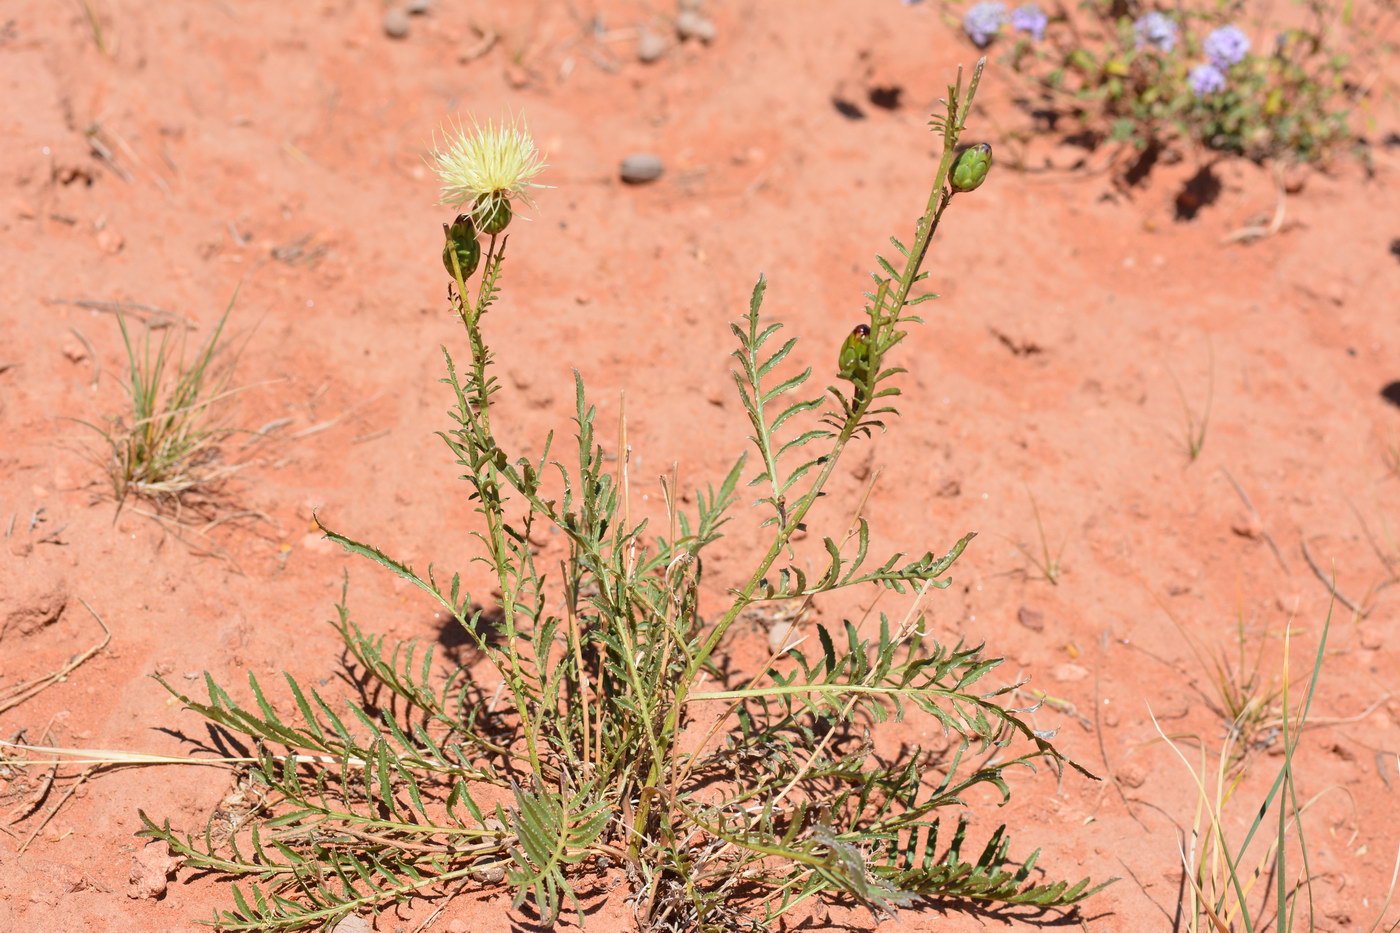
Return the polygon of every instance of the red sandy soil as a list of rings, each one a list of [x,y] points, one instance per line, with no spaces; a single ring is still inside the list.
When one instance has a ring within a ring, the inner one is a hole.
[[[471,505],[434,430],[447,426],[439,345],[466,354],[461,327],[446,313],[435,183],[421,159],[437,127],[457,113],[525,113],[550,162],[536,220],[515,225],[504,300],[487,322],[504,378],[505,435],[524,450],[568,422],[577,367],[610,424],[625,389],[635,477],[656,477],[677,461],[690,484],[713,479],[741,448],[744,425],[728,379],[730,332],[760,271],[771,279],[766,310],[806,338],[797,351],[826,375],[890,233],[907,237],[934,170],[927,115],[969,48],[927,5],[712,2],[718,40],[677,46],[651,66],[634,58],[635,28],[656,18],[640,4],[439,4],[400,41],[385,37],[378,3],[100,2],[109,55],[99,53],[78,3],[0,5],[0,238],[0,522],[0,599],[6,614],[66,605],[52,624],[11,624],[0,641],[0,687],[57,669],[101,636],[82,599],[111,627],[111,644],[57,685],[0,716],[0,738],[176,754],[190,749],[167,729],[205,734],[147,675],[158,671],[180,684],[206,670],[232,689],[285,672],[336,691],[339,644],[327,621],[346,570],[359,623],[392,636],[433,638],[440,625],[419,595],[318,538],[311,513],[418,566],[469,568]],[[1303,796],[1321,795],[1307,814],[1319,930],[1365,930],[1380,911],[1400,835],[1400,590],[1388,588],[1400,550],[1400,483],[1383,452],[1400,441],[1400,413],[1379,391],[1400,376],[1400,265],[1388,246],[1400,233],[1400,150],[1377,144],[1373,178],[1353,164],[1305,176],[1279,234],[1246,246],[1221,239],[1275,209],[1268,170],[1227,162],[1221,196],[1186,224],[1173,220],[1172,198],[1199,164],[1165,165],[1128,193],[1106,173],[996,171],[981,191],[957,200],[934,247],[928,323],[902,346],[904,419],[850,454],[825,519],[838,532],[869,475],[879,474],[867,511],[884,549],[942,548],[968,529],[982,532],[928,605],[937,638],[983,640],[1067,707],[1035,713],[1068,755],[1116,779],[1133,812],[1108,783],[1026,775],[1008,808],[978,807],[977,827],[1012,821],[1018,853],[1044,845],[1043,863],[1062,876],[1123,877],[1065,923],[1092,931],[1170,930],[1179,891],[1178,827],[1191,824],[1195,790],[1148,717],[1218,748],[1223,725],[1206,705],[1211,679],[1166,613],[1206,646],[1228,650],[1236,618],[1277,671],[1284,627],[1294,626],[1294,671],[1308,668],[1331,598],[1299,546],[1368,614],[1335,610],[1318,699],[1296,763]],[[253,513],[200,536],[115,507],[83,451],[95,438],[75,421],[120,411],[122,349],[114,315],[54,300],[128,301],[178,311],[206,335],[237,288],[239,424],[292,420],[249,454],[224,514]],[[196,831],[230,790],[228,773],[214,768],[126,768],[93,774],[19,856],[17,849],[83,771],[68,765],[39,810],[21,819],[44,771],[0,772],[0,930],[186,930],[227,898],[222,883],[181,871],[162,898],[128,897],[140,807]],[[495,931],[525,920],[499,890],[465,890],[432,928]],[[969,133],[996,141],[1027,119],[1011,106],[1012,79],[992,65]],[[890,930],[1020,929],[1034,920],[941,907],[904,911]],[[1174,376],[1198,411],[1214,371],[1214,405],[1203,453],[1188,463]],[[1051,586],[1015,545],[1039,550],[1032,494],[1053,548],[1064,542],[1062,581]],[[617,162],[638,149],[662,154],[668,173],[650,186],[621,186]],[[1231,814],[1238,833],[1280,759],[1260,751]],[[588,930],[630,930],[631,911],[619,889],[591,915]],[[416,901],[378,916],[377,930],[413,930],[434,905]],[[917,743],[936,732],[917,717],[888,734]],[[1382,107],[1365,130],[1377,142],[1400,127]],[[903,88],[896,110],[869,105],[871,87]],[[869,929],[866,914],[834,909],[835,928]],[[1076,155],[1045,142],[1031,156],[1064,164]],[[582,16],[598,12],[612,34],[593,39]],[[866,119],[843,117],[832,97],[859,104]],[[756,653],[764,635],[753,628],[735,650]],[[89,127],[112,158],[94,155]]]

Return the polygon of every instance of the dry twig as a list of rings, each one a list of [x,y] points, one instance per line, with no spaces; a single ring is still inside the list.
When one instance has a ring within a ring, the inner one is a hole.
[[[1253,224],[1238,229],[1222,238],[1221,243],[1226,244],[1237,242],[1249,242],[1275,235],[1281,230],[1285,218],[1286,188],[1283,179],[1283,170],[1280,164],[1274,163],[1274,178],[1277,195],[1277,202],[1273,215],[1267,224]]]
[[[1222,467],[1221,471],[1234,488],[1250,512],[1259,524],[1262,536],[1273,552],[1285,573],[1292,574],[1280,549],[1268,531],[1260,514],[1239,482],[1231,475],[1229,471]]]
[[[1363,619],[1369,614],[1369,610],[1364,609],[1348,598],[1337,589],[1333,580],[1329,579],[1312,557],[1308,549],[1306,538],[1301,538],[1300,543],[1303,556],[1315,575],[1327,588],[1336,599]]]
[[[106,647],[111,639],[111,633],[105,623],[86,601],[79,597],[79,601],[93,616],[101,627],[104,633],[102,641],[69,661],[63,668],[49,674],[13,688],[4,697],[0,697],[0,713],[6,712],[37,695],[52,684],[61,680],[82,664]]]
[[[22,855],[37,836],[57,814],[66,803],[96,770],[100,766],[95,765],[89,767],[80,775],[76,781],[53,806],[16,851],[17,856]]]
[[[104,301],[91,299],[63,299],[51,298],[46,301],[50,304],[69,305],[107,313],[131,314],[153,329],[171,326],[176,323],[180,323],[190,330],[198,329],[196,324],[177,312],[141,303]]]

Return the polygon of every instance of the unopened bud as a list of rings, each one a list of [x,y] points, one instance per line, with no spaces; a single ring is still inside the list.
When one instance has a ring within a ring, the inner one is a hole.
[[[491,192],[479,196],[475,203],[473,213],[477,226],[484,235],[496,235],[505,230],[511,221],[513,214],[509,201],[503,192]]]
[[[981,185],[987,176],[992,163],[992,147],[986,143],[980,143],[963,151],[954,162],[949,178],[949,184],[953,191],[962,192],[972,191]]]
[[[869,325],[861,324],[855,327],[842,344],[838,361],[840,377],[858,383],[867,380],[869,375],[871,346]]]
[[[458,216],[452,225],[443,224],[446,241],[443,250],[443,262],[449,274],[456,278],[459,272],[463,282],[474,272],[478,265],[481,251],[473,224],[468,215],[463,214]]]

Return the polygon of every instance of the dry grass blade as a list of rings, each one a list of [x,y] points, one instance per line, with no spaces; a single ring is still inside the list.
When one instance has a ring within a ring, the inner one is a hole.
[[[109,56],[116,50],[107,41],[105,30],[94,0],[78,0],[78,4],[87,22],[88,28],[97,49],[104,56]]]
[[[177,765],[218,766],[259,763],[259,758],[233,756],[209,758],[164,755],[117,749],[89,748],[77,748],[37,745],[0,740],[0,748],[32,754],[36,753],[56,756],[48,759],[3,759],[30,765],[75,764],[106,766]],[[298,763],[327,763],[340,764],[341,760],[324,756],[294,755],[289,758]],[[348,758],[343,762],[352,767],[362,767],[365,763],[362,759]]]
[[[1378,911],[1376,919],[1367,929],[1366,933],[1374,933],[1382,924],[1392,902],[1398,880],[1400,880],[1400,846],[1397,846],[1396,857],[1392,873],[1392,877],[1387,889],[1386,897]],[[1397,924],[1389,928],[1392,932],[1400,924],[1400,920],[1397,920]]]

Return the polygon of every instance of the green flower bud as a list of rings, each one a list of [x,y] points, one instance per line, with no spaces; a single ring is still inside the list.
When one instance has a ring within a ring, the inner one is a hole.
[[[869,325],[860,324],[847,336],[841,347],[838,363],[840,377],[857,383],[867,381],[869,376],[871,346]]]
[[[478,197],[473,208],[473,215],[481,232],[487,235],[496,235],[505,230],[511,221],[513,214],[510,204],[505,192],[491,192]]]
[[[987,176],[992,163],[992,147],[986,143],[980,143],[965,150],[957,157],[950,172],[949,183],[953,191],[960,192],[972,191],[981,185]]]
[[[458,269],[454,267],[454,256],[463,281],[470,277],[478,265],[481,251],[470,216],[463,214],[457,217],[452,225],[444,224],[445,242],[442,255],[444,265],[450,275],[456,277]]]

